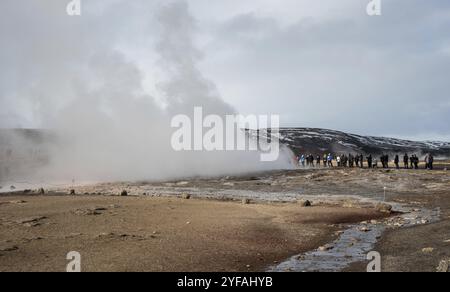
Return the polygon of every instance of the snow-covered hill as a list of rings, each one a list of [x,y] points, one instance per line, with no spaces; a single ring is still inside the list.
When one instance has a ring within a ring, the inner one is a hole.
[[[393,154],[415,153],[418,155],[423,155],[427,153],[431,153],[437,157],[443,157],[450,158],[450,142],[428,141],[421,142],[382,137],[363,136],[331,130],[312,128],[282,128],[280,131],[280,139],[283,144],[287,145],[297,154],[308,154],[335,153],[349,153],[380,154],[384,153]],[[264,131],[259,134],[265,136]]]

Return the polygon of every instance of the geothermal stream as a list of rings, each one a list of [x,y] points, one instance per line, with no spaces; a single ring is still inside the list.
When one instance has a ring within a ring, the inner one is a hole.
[[[322,248],[300,255],[294,256],[278,265],[269,268],[268,272],[337,272],[347,268],[350,264],[367,260],[367,254],[374,250],[375,245],[385,230],[392,228],[402,228],[431,223],[435,222],[439,220],[440,210],[413,209],[397,204],[393,204],[395,212],[402,212],[402,215],[388,218],[381,222],[375,221],[352,225],[340,235],[338,239],[332,243]]]

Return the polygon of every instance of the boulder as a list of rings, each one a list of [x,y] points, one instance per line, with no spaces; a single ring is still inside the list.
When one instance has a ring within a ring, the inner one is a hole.
[[[128,192],[125,190],[123,190],[120,195],[121,196],[123,197],[128,196]]]

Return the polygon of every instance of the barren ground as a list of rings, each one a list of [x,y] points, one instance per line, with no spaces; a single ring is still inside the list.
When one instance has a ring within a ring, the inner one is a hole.
[[[316,249],[336,239],[340,231],[349,224],[387,216],[373,210],[373,202],[384,199],[383,187],[387,188],[386,201],[416,208],[440,209],[440,222],[405,228],[389,228],[374,248],[382,254],[383,271],[435,271],[440,261],[450,257],[450,175],[445,170],[429,171],[335,169],[316,169],[258,174],[250,176],[182,180],[160,183],[147,182],[102,184],[75,188],[76,195],[69,195],[70,188],[48,191],[43,195],[24,192],[0,195],[0,271],[65,271],[66,255],[71,250],[81,252],[83,271],[261,271],[292,256]],[[364,271],[366,263],[351,264],[347,271]],[[296,201],[308,198],[314,202],[312,207],[303,207]],[[123,189],[128,191],[128,197],[117,196]],[[242,204],[241,198],[251,199],[251,204]],[[183,199],[188,193],[192,199]]]

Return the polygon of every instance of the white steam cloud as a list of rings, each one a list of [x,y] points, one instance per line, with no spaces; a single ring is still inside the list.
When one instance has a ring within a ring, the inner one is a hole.
[[[289,154],[283,153],[278,161],[271,163],[261,163],[259,152],[174,152],[170,144],[173,130],[170,126],[170,119],[177,114],[192,115],[195,106],[202,106],[206,114],[224,115],[234,113],[233,108],[222,101],[213,84],[203,77],[197,66],[203,54],[194,46],[195,20],[189,15],[187,2],[179,1],[156,6],[157,28],[150,29],[159,39],[151,49],[157,53],[157,64],[159,72],[163,72],[166,81],[157,83],[160,96],[150,96],[143,87],[143,71],[120,48],[119,41],[128,38],[120,25],[124,20],[118,12],[127,1],[118,1],[104,7],[99,1],[86,1],[81,18],[71,18],[64,14],[66,2],[58,0],[40,1],[5,0],[0,5],[6,16],[0,29],[1,36],[6,45],[0,56],[6,70],[0,73],[0,128],[23,126],[43,127],[56,133],[57,142],[48,144],[50,159],[47,165],[31,174],[31,178],[51,180],[125,180],[160,179],[190,176],[206,176],[249,172],[290,167]],[[125,9],[142,9],[139,1],[131,5]],[[6,31],[5,24],[16,24],[11,31]],[[111,21],[99,21],[106,17],[111,17]],[[137,19],[135,23],[142,25],[141,19]],[[21,121],[22,125],[10,121]]]

